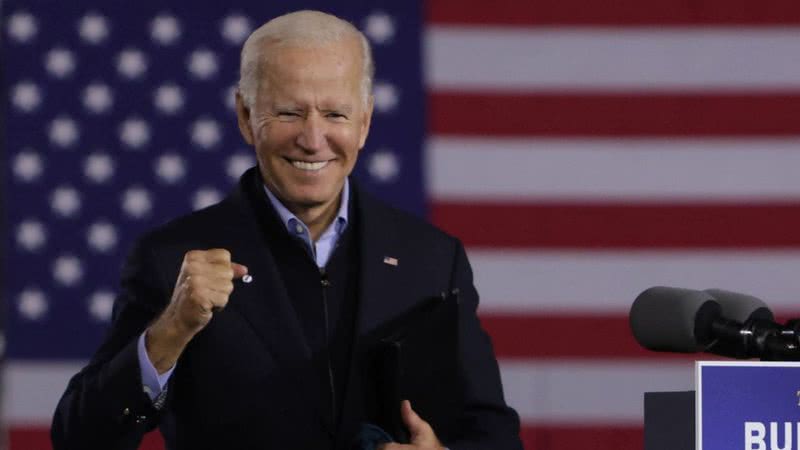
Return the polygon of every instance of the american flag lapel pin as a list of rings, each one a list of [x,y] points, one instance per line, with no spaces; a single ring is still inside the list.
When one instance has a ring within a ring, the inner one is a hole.
[[[385,256],[383,260],[383,264],[384,263],[391,266],[398,266],[399,261],[398,260],[398,259],[393,257],[387,256]]]

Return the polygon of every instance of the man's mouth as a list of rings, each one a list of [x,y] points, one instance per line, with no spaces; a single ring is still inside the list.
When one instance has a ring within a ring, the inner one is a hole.
[[[288,159],[292,166],[298,169],[308,171],[318,171],[322,169],[327,166],[330,162],[330,160],[326,161],[312,162]]]

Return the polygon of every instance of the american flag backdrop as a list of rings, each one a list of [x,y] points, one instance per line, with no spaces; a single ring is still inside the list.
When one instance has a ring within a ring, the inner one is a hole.
[[[692,358],[640,351],[627,330],[627,309],[638,292],[657,284],[697,288],[722,287],[758,295],[784,315],[800,315],[800,7],[798,0],[617,0],[609,3],[584,0],[474,0],[293,2],[288,6],[237,0],[226,2],[66,2],[6,0],[2,4],[4,198],[3,296],[7,309],[3,406],[12,450],[46,449],[50,416],[67,381],[97,346],[107,328],[121,263],[134,238],[149,227],[220,199],[254,158],[239,137],[231,104],[241,44],[251,29],[279,13],[306,7],[327,10],[354,22],[373,42],[377,65],[376,110],[371,133],[357,169],[361,182],[388,201],[428,218],[466,242],[482,300],[480,314],[495,343],[508,400],[522,416],[525,448],[542,450],[642,448],[642,392],[692,389]],[[151,436],[143,447],[159,449],[158,437]]]

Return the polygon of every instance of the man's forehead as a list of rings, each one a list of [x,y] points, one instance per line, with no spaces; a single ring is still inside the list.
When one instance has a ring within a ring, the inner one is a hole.
[[[342,112],[352,112],[359,102],[359,97],[352,95],[344,95],[340,92],[336,92],[332,91],[320,93],[316,93],[308,91],[296,92],[289,92],[279,89],[264,98],[270,104],[274,107],[280,109],[304,109],[308,107],[325,110],[332,110]]]
[[[291,79],[299,80],[304,79],[311,79],[330,82],[359,83],[363,76],[363,63],[358,53],[350,51],[342,47],[287,47],[267,54],[262,61],[261,77],[270,80],[280,79],[284,81]]]
[[[363,51],[358,39],[354,37],[344,37],[339,39],[327,41],[306,41],[297,39],[287,40],[267,40],[262,45],[262,59],[267,61],[287,59],[306,54],[337,55],[346,56],[355,62],[361,62],[363,55]]]

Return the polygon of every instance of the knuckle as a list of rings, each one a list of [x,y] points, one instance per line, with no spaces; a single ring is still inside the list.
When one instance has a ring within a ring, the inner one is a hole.
[[[230,260],[231,256],[230,252],[226,249],[220,248],[217,248],[210,251],[213,252],[213,256],[220,259]]]
[[[199,272],[200,270],[201,262],[200,264],[197,260],[193,260],[188,262],[185,264],[185,271],[189,274],[195,274]]]
[[[195,261],[202,259],[202,253],[204,253],[200,250],[190,250],[185,254],[184,259],[184,260],[188,262]]]

